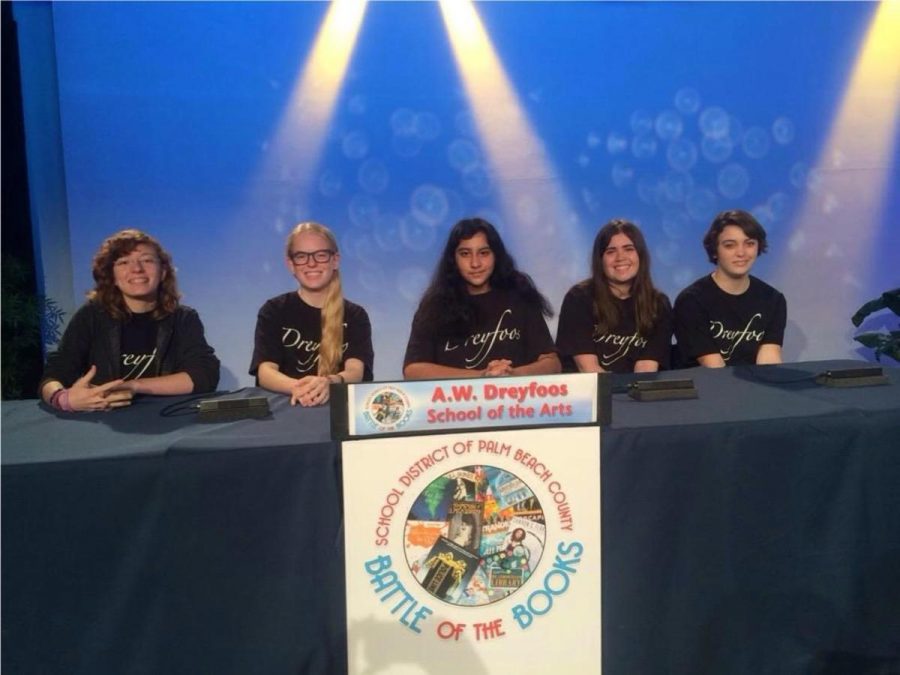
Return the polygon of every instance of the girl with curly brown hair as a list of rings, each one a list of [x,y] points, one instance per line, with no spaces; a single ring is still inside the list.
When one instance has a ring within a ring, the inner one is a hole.
[[[202,324],[195,310],[180,304],[175,270],[170,256],[155,238],[139,230],[125,229],[107,238],[94,256],[92,270],[95,286],[88,294],[88,300],[73,316],[56,351],[49,355],[40,387],[41,398],[49,405],[66,412],[105,410],[129,405],[135,394],[174,395],[214,391],[219,379],[219,362],[205,338]]]

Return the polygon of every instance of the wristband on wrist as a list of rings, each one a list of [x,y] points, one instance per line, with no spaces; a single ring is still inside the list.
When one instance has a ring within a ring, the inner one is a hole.
[[[346,382],[345,378],[344,377],[341,373],[337,373],[335,374],[339,380],[338,384],[345,384]]]
[[[63,411],[68,412],[75,412],[75,409],[71,405],[69,401],[69,396],[70,392],[68,388],[60,395],[59,402]]]
[[[53,392],[49,401],[50,406],[60,410],[63,410],[59,402],[59,401],[63,394],[67,390],[64,388],[60,388]]]
[[[50,405],[59,410],[66,412],[75,412],[69,401],[69,389],[62,388],[54,392],[50,400]]]

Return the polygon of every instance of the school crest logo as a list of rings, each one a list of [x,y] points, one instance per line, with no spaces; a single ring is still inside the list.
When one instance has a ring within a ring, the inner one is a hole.
[[[371,427],[383,432],[389,432],[398,430],[405,426],[412,414],[410,400],[406,393],[395,387],[387,386],[374,390],[366,400],[364,408],[363,418]]]

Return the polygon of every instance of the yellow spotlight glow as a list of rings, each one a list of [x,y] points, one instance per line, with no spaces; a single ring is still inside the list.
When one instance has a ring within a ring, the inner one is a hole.
[[[329,113],[346,71],[367,4],[365,0],[334,0],[331,5],[311,51],[299,86],[294,94],[301,96],[305,93],[316,95],[318,103],[323,104],[323,112]]]
[[[867,275],[874,252],[876,229],[881,220],[888,179],[892,172],[900,110],[900,0],[884,0],[878,7],[863,41],[839,110],[813,169],[819,178],[811,184],[788,244],[790,255],[784,256],[779,284],[791,291],[789,312],[793,321],[823,334],[845,335],[849,350],[853,331],[848,318],[867,298]],[[836,354],[800,353],[805,358],[832,357]]]
[[[893,157],[900,104],[900,0],[888,0],[881,4],[872,22],[856,64],[839,113],[833,126],[820,163],[828,168],[878,173],[875,197],[882,197],[888,168]],[[870,174],[866,179],[869,186],[874,176]]]
[[[274,171],[276,175],[306,186],[317,165],[336,101],[355,45],[367,4],[366,0],[333,0],[318,33],[301,75],[294,88],[274,139],[270,144],[271,149],[267,173]]]
[[[473,110],[476,126],[498,189],[505,217],[509,225],[507,231],[514,240],[514,249],[528,270],[541,281],[542,290],[551,298],[561,298],[567,284],[583,275],[588,261],[571,252],[580,249],[571,225],[574,217],[542,142],[535,133],[500,62],[471,0],[441,0],[440,7],[464,87]]]

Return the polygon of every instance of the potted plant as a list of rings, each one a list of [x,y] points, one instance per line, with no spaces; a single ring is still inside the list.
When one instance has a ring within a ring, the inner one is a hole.
[[[14,399],[35,396],[42,367],[42,345],[54,344],[59,341],[64,312],[52,299],[36,294],[29,286],[29,266],[12,255],[4,255],[2,267],[2,379],[2,399]]]
[[[873,349],[876,360],[880,361],[880,357],[883,353],[900,363],[900,330],[880,330],[867,332],[856,335],[854,339],[863,345]],[[874,313],[889,308],[896,316],[900,317],[900,287],[884,293],[879,297],[864,304],[853,316],[851,320],[856,327],[860,326],[865,318]]]

